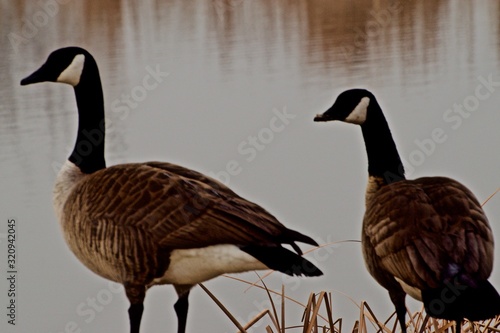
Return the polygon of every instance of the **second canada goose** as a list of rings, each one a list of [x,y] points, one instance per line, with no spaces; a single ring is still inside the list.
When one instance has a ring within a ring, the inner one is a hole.
[[[67,47],[52,52],[45,63],[35,72],[21,81],[22,86],[45,81],[68,83],[74,87],[78,111],[78,127],[76,143],[70,156],[58,174],[54,189],[54,207],[65,239],[70,249],[85,266],[102,277],[123,284],[130,303],[129,312],[130,332],[138,333],[142,316],[146,292],[152,285],[173,284],[179,297],[174,306],[178,319],[178,333],[185,333],[189,291],[195,285],[225,273],[232,273],[271,268],[290,275],[318,276],[323,274],[317,267],[301,256],[302,252],[295,242],[318,245],[313,239],[283,226],[275,217],[256,204],[243,199],[223,184],[198,172],[168,163],[152,162],[106,166],[104,155],[105,130],[103,93],[97,64],[90,53],[80,47]],[[289,244],[296,253],[284,248],[282,244]]]
[[[455,180],[443,177],[427,177],[410,180],[405,180],[404,169],[386,120],[374,95],[365,89],[353,89],[342,92],[332,106],[324,113],[316,116],[314,120],[320,122],[337,120],[361,126],[368,157],[368,185],[366,191],[366,210],[364,215],[362,231],[362,247],[366,266],[376,281],[388,290],[403,332],[406,332],[405,318],[406,314],[405,294],[423,302],[427,313],[432,317],[455,320],[458,333],[464,318],[474,321],[490,318],[500,313],[500,297],[494,287],[487,280],[493,268],[493,236],[487,219],[478,201],[471,191]]]

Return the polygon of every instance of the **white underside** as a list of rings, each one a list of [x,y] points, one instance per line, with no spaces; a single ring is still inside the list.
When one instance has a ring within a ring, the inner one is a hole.
[[[405,283],[401,280],[399,278],[395,277],[395,278],[399,283],[405,292],[410,296],[415,299],[419,301],[422,301],[422,297],[421,290],[415,287],[410,286]]]
[[[203,282],[225,273],[237,273],[254,270],[268,269],[269,268],[252,256],[244,252],[234,245],[224,244],[226,245],[217,245],[196,249],[190,249],[174,250],[171,254],[169,267],[163,277],[154,280],[153,284],[187,284],[192,285]]]

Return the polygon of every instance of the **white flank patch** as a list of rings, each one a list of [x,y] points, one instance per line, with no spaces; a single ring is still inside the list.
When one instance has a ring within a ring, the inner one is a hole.
[[[402,280],[396,277],[395,278],[399,283],[405,292],[413,298],[419,301],[422,301],[422,295],[421,290],[415,287],[410,286],[402,281]]]
[[[349,115],[345,120],[345,122],[353,123],[356,124],[360,125],[364,123],[366,119],[367,111],[370,101],[370,97],[363,97],[356,107],[355,108]]]
[[[57,218],[62,224],[62,214],[64,205],[75,184],[81,180],[86,175],[82,173],[80,169],[73,163],[68,160],[67,159],[59,172],[56,179],[53,192],[53,203]]]
[[[195,249],[185,249],[172,251],[170,259],[170,264],[163,277],[156,279],[153,284],[187,284],[192,285],[203,282],[225,273],[237,273],[254,270],[268,269],[269,268],[252,256],[241,250],[236,245],[224,244]]]
[[[372,198],[383,185],[383,179],[379,177],[371,176],[369,176],[367,185],[365,193],[365,204],[368,206]]]
[[[82,54],[77,54],[71,63],[59,76],[56,81],[63,83],[67,83],[73,86],[75,86],[79,83],[83,69],[85,60],[85,56]]]

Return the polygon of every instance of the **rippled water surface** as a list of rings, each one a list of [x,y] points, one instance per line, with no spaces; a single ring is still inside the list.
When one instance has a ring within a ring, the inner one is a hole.
[[[241,195],[264,206],[288,226],[304,231],[322,243],[360,238],[367,161],[359,128],[342,124],[313,124],[313,116],[327,109],[342,90],[352,87],[370,88],[382,105],[405,163],[408,177],[440,174],[456,178],[471,188],[482,202],[499,187],[500,99],[499,51],[500,5],[497,1],[372,1],[280,0],[106,1],[0,1],[0,186],[0,272],[7,271],[7,219],[14,218],[17,223],[17,326],[8,325],[4,312],[8,303],[6,279],[0,279],[1,332],[127,332],[127,298],[112,285],[85,269],[66,248],[52,209],[51,192],[56,173],[74,144],[76,128],[76,105],[71,87],[46,83],[21,88],[19,81],[41,65],[52,50],[74,44],[88,49],[97,59],[103,83],[107,112],[106,152],[108,165],[132,161],[161,160],[182,164],[221,179]],[[329,246],[308,255],[327,273],[324,278],[304,280],[283,278],[278,272],[266,280],[271,288],[278,290],[284,283],[287,294],[304,303],[311,291],[342,291],[357,301],[366,300],[382,319],[394,311],[386,293],[366,272],[358,243]],[[243,323],[268,306],[266,293],[256,289],[245,292],[245,284],[222,277],[205,283]],[[193,289],[187,329],[191,332],[236,332],[232,324],[200,288]],[[155,287],[149,292],[143,322],[143,332],[173,332],[177,324],[172,306],[176,298],[172,287]],[[358,317],[357,308],[346,297],[334,292],[334,317],[342,317],[348,330]],[[493,197],[485,207],[496,236],[500,238],[500,196]],[[287,303],[289,324],[300,322],[300,307]],[[491,281],[500,288],[500,273],[495,268]],[[238,276],[254,281],[256,276],[250,273]],[[264,332],[263,323],[252,332]],[[411,308],[418,309],[419,305],[409,301]]]

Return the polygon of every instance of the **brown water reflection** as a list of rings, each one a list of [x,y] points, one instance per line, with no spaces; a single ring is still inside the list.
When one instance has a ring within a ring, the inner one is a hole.
[[[116,1],[111,2],[69,1],[59,6],[55,0],[32,5],[21,1],[3,4],[2,30],[7,42],[2,53],[6,56],[30,51],[35,54],[62,44],[88,44],[105,51],[109,59],[128,57],[151,57],[182,46],[196,39],[199,49],[209,55],[214,54],[223,70],[234,71],[234,57],[251,63],[253,58],[264,58],[271,64],[277,58],[286,62],[287,58],[298,59],[302,66],[330,68],[334,65],[353,70],[367,63],[379,63],[387,67],[395,65],[403,67],[430,66],[436,63],[445,64],[451,54],[441,51],[450,49],[471,64],[479,52],[485,53],[476,42],[484,37],[497,40],[499,5],[494,1],[480,3],[445,1],[328,1],[324,0],[302,1],[250,1],[238,0],[190,1],[149,1],[133,4]],[[498,60],[498,43],[494,43],[495,48],[488,51]],[[485,25],[489,28],[487,37],[477,30]],[[180,32],[173,37],[171,31]]]
[[[56,172],[73,145],[76,124],[74,96],[70,88],[51,84],[20,87],[19,80],[39,66],[53,49],[76,44],[91,51],[99,63],[104,89],[109,129],[106,152],[109,164],[150,159],[173,161],[213,175],[221,175],[229,160],[238,162],[242,172],[229,180],[231,188],[269,209],[288,225],[308,233],[323,241],[359,238],[366,172],[363,146],[357,129],[340,126],[315,126],[311,118],[332,103],[335,95],[347,87],[362,86],[373,90],[382,103],[412,177],[438,173],[457,177],[471,187],[482,200],[498,188],[500,95],[495,84],[491,95],[461,119],[457,129],[444,119],[447,112],[473,96],[481,78],[499,82],[500,3],[496,1],[283,0],[101,1],[67,0],[14,1],[0,0],[0,141],[0,220],[13,215],[21,221],[19,241],[22,275],[19,297],[19,332],[62,332],[68,322],[75,322],[83,332],[127,331],[125,298],[118,294],[91,318],[76,309],[90,310],[86,301],[108,287],[106,282],[90,274],[67,251],[51,209],[51,188]],[[374,304],[381,318],[393,311],[385,294],[365,272],[357,245],[346,245],[320,253],[315,258],[328,276],[318,281],[273,280],[273,288],[283,283],[296,298],[304,301],[310,291],[337,289]],[[244,321],[266,303],[264,294],[242,294],[242,286],[220,278],[207,284]],[[193,294],[190,324],[192,331],[234,332],[219,310],[198,290]],[[172,308],[174,292],[157,290],[149,296],[144,331],[165,332],[176,327]],[[275,113],[285,111],[294,116],[282,132],[273,133],[273,138],[251,159],[237,149],[267,126]],[[149,67],[170,73],[145,99],[132,100],[134,106],[126,106],[136,88],[141,85]],[[410,159],[435,128],[441,128],[448,139],[419,161]],[[339,296],[335,312],[350,324],[358,316],[352,304]],[[491,201],[486,208],[494,229],[500,214],[499,201]],[[0,304],[5,304],[5,281],[0,280]],[[495,270],[492,282],[500,287],[500,276]],[[0,237],[6,231],[6,224],[0,224]],[[5,258],[0,254],[0,271],[5,265]],[[12,330],[3,320],[0,327]]]

